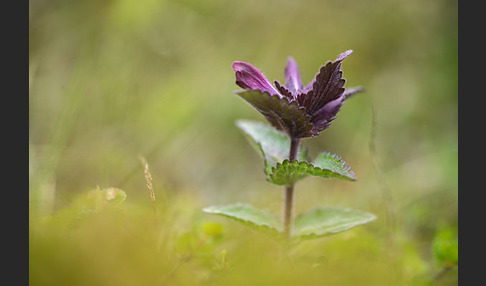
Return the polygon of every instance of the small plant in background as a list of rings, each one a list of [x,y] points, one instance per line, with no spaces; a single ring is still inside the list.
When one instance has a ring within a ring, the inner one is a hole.
[[[236,84],[245,90],[235,93],[249,103],[267,119],[271,125],[245,120],[237,120],[237,126],[243,131],[253,147],[257,150],[264,160],[266,179],[271,183],[284,186],[284,198],[282,218],[266,210],[258,209],[250,205],[240,203],[224,206],[215,206],[204,208],[203,212],[224,216],[236,220],[287,242],[297,242],[307,239],[316,238],[341,232],[369,222],[377,218],[373,214],[361,211],[331,207],[318,207],[306,213],[297,215],[294,220],[293,207],[295,197],[294,188],[296,182],[308,176],[319,176],[325,178],[336,178],[349,181],[355,181],[356,177],[347,164],[337,155],[327,152],[322,152],[311,162],[308,157],[307,150],[299,146],[301,139],[317,136],[329,126],[346,100],[356,93],[362,91],[361,87],[344,89],[345,80],[342,76],[342,61],[353,52],[349,50],[322,66],[312,81],[304,87],[302,83],[298,66],[294,59],[289,57],[285,72],[285,86],[275,81],[275,88],[258,69],[246,62],[235,61],[232,66],[235,72]]]

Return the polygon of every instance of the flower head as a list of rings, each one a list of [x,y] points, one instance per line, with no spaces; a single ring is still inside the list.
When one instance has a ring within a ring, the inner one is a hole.
[[[342,76],[341,62],[351,54],[353,50],[348,50],[337,57],[333,62],[329,61],[319,71],[312,81],[305,86],[302,83],[298,66],[293,58],[289,56],[285,72],[285,86],[276,81],[274,87],[257,68],[247,62],[235,61],[232,66],[236,77],[236,84],[245,90],[236,93],[248,102],[264,116],[276,128],[284,131],[292,138],[303,138],[316,136],[330,125],[331,121],[335,119],[339,110],[347,98],[363,89],[359,87],[346,90],[344,86],[346,80]]]

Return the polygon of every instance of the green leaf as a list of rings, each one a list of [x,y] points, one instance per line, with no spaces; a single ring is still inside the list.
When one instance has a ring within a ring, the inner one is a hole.
[[[305,161],[299,162],[295,160],[291,162],[286,158],[282,163],[278,163],[271,170],[267,175],[267,180],[272,183],[279,185],[291,185],[299,180],[304,178],[311,174],[314,167]]]
[[[271,168],[275,166],[277,162],[281,162],[288,157],[290,148],[290,139],[285,133],[276,129],[270,125],[261,123],[256,121],[242,120],[238,120],[236,123],[239,128],[243,131],[253,147],[254,147],[265,160],[265,173],[269,174]],[[298,160],[305,161],[307,160],[307,150],[303,148],[300,148],[297,156]]]
[[[290,139],[284,132],[280,131],[269,125],[258,122],[245,120],[238,120],[237,125],[246,135],[252,145],[264,159],[265,163],[265,172],[268,181],[278,185],[290,185],[310,175],[328,178],[337,178],[350,181],[355,181],[356,177],[347,164],[338,156],[327,152],[323,152],[319,154],[312,164],[307,162],[307,150],[303,148],[299,148],[297,159],[291,162],[287,159],[290,148]]]
[[[300,180],[310,175],[315,176],[319,176],[325,178],[337,178],[350,181],[356,180],[355,174],[350,169],[350,167],[337,156],[328,152],[324,152],[319,154],[315,161],[311,164],[304,161],[298,162],[300,161],[295,160],[291,162],[286,159],[281,163],[277,163],[267,174],[267,179],[271,182],[278,185],[291,185]]]
[[[303,214],[298,215],[294,221],[293,237],[301,239],[310,239],[338,233],[372,221],[377,217],[373,214],[357,210],[326,207],[320,207]]]
[[[321,152],[317,157],[312,164],[315,167],[322,170],[326,170],[332,172],[327,176],[334,177],[350,181],[355,181],[356,177],[354,173],[350,170],[350,166],[349,166],[338,156],[329,152]],[[317,174],[317,176],[323,176],[318,174]]]
[[[203,211],[210,214],[214,214],[224,216],[233,219],[246,225],[257,230],[265,232],[272,235],[277,235],[281,230],[281,223],[279,218],[275,215],[267,210],[257,209],[250,205],[246,204],[237,203],[232,205],[222,206],[217,206],[207,207],[203,209]]]

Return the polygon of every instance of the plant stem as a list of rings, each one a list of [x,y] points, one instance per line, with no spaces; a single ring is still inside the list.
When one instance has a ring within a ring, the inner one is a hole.
[[[291,233],[291,229],[293,218],[293,212],[294,190],[294,184],[285,187],[284,198],[284,221],[283,219],[284,233],[286,238],[290,238]],[[289,157],[289,161],[292,161],[296,159],[299,147],[300,139],[298,138],[290,138],[291,143],[290,146]]]

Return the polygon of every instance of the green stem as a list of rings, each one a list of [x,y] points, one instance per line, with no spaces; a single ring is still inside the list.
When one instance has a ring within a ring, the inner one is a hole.
[[[285,187],[284,198],[284,217],[283,221],[284,233],[286,238],[290,238],[291,233],[291,229],[293,218],[293,213],[294,191],[294,184]],[[291,138],[291,141],[289,155],[289,161],[296,160],[299,147],[300,139],[298,138]]]

